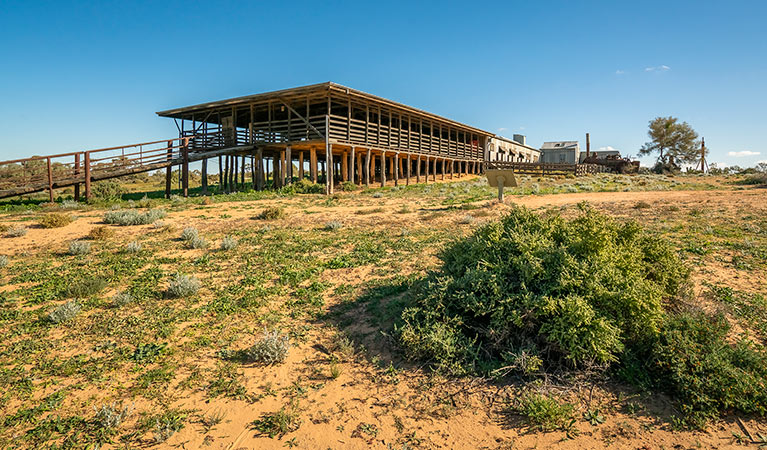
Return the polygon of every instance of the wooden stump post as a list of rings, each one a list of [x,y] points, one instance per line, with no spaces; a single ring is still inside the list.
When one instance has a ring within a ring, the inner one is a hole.
[[[207,158],[203,158],[202,162],[201,175],[201,191],[202,195],[206,195],[208,192],[207,166],[208,159]]]
[[[395,186],[399,186],[399,164],[400,166],[399,152],[398,152],[394,154],[394,160],[392,166],[394,166],[394,184]]]
[[[425,181],[427,185],[429,181],[429,166],[430,160],[429,162],[430,157],[427,155],[425,159]]]
[[[80,170],[80,153],[76,153],[75,155],[74,176],[76,180],[79,178]],[[74,185],[74,197],[75,201],[80,201],[80,184],[79,182]]]
[[[368,189],[370,184],[371,178],[371,165],[372,161],[371,154],[372,150],[368,148],[365,155],[365,185]]]
[[[315,148],[310,148],[310,176],[313,183],[318,183],[318,164],[317,153]]]
[[[256,189],[260,191],[264,189],[265,181],[264,165],[263,156],[263,150],[260,146],[256,152],[256,164],[257,170]]]
[[[411,170],[412,162],[411,155],[412,154],[408,153],[407,158],[407,170],[406,177],[407,175],[406,181],[406,185],[410,186],[409,185],[409,183],[411,176]]]
[[[353,183],[355,182],[355,147],[353,146],[352,145],[349,156],[348,169],[348,180]]]
[[[349,181],[349,168],[348,159],[349,157],[348,152],[344,151],[342,154],[341,161],[341,170],[340,168],[341,176],[341,181],[344,182]]]
[[[362,157],[362,153],[357,153],[357,157],[356,161],[357,167],[357,184],[362,187],[363,181],[363,172]]]
[[[332,144],[326,141],[326,162],[325,166],[326,174],[326,192],[329,196],[333,194],[334,185],[333,174],[333,165]]]
[[[286,172],[285,170],[286,178],[286,185],[292,184],[293,175],[292,152],[292,148],[288,145],[285,150]]]
[[[420,184],[421,172],[421,156],[422,155],[418,154],[416,160],[416,182]]]
[[[386,160],[385,151],[382,151],[380,159],[381,163],[381,187],[385,187],[386,183]]]
[[[170,162],[172,159],[173,146],[173,142],[171,139],[167,144],[167,155],[166,160],[168,161],[168,165],[166,168],[166,176],[165,195],[166,199],[170,199],[171,193],[172,164],[171,166]],[[88,176],[89,171],[86,167],[86,198],[88,198],[87,190],[89,190],[88,185],[89,185]],[[89,156],[86,152],[86,166],[89,166]]]
[[[86,200],[89,200],[91,197],[91,173],[90,156],[90,152],[85,152],[84,170],[85,172],[85,192]],[[170,178],[168,177],[166,186],[166,190],[168,198],[170,197]]]
[[[304,162],[304,151],[300,151],[299,154],[299,179],[301,180],[305,177]]]

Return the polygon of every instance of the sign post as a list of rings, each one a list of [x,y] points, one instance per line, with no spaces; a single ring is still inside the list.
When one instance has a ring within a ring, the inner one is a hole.
[[[499,203],[504,203],[504,187],[517,187],[517,182],[513,170],[486,169],[485,174],[491,187],[498,187],[498,199]]]

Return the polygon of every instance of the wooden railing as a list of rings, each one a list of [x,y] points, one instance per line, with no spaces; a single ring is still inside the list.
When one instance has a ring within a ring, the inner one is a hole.
[[[79,197],[80,184],[85,185],[86,197],[90,197],[90,188],[91,182],[165,167],[182,158],[183,152],[188,150],[188,138],[174,138],[116,147],[74,152],[4,161],[0,161],[0,198],[48,190],[53,201],[53,189],[69,186],[75,186],[75,196]]]
[[[609,171],[605,167],[594,164],[573,164],[551,163],[545,163],[537,162],[533,163],[504,161],[486,161],[484,165],[484,169],[500,169],[511,170],[518,174],[541,175],[570,175],[581,176]]]

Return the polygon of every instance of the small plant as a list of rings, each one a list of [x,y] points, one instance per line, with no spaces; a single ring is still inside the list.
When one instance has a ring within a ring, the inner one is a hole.
[[[461,224],[471,224],[475,222],[475,217],[467,214],[467,215],[464,216],[460,218],[458,222]]]
[[[333,379],[337,379],[340,375],[341,373],[341,369],[337,362],[333,361],[330,365],[330,377]]]
[[[644,201],[639,201],[634,205],[634,209],[646,209],[651,207],[651,206],[648,202]]]
[[[516,411],[525,416],[530,426],[541,431],[551,431],[559,429],[565,430],[573,417],[574,408],[572,404],[568,403],[562,403],[554,397],[538,393],[526,393],[522,397]]]
[[[98,226],[94,228],[89,232],[89,238],[96,240],[100,240],[100,241],[109,239],[115,236],[115,232],[113,229],[106,226]]]
[[[262,415],[262,417],[252,423],[252,427],[262,434],[267,435],[271,438],[277,436],[281,437],[290,432],[297,430],[300,426],[300,409],[297,401],[292,400],[289,404],[282,407],[279,411]]]
[[[356,191],[358,188],[353,182],[349,181],[343,181],[340,186],[342,191],[349,192]]]
[[[78,209],[82,206],[79,202],[72,200],[63,200],[60,206],[62,210],[63,209],[70,210],[74,209]]]
[[[187,240],[185,244],[187,248],[192,249],[200,249],[207,248],[209,244],[207,240],[201,236],[197,236],[189,240]]]
[[[80,312],[81,308],[80,304],[74,301],[70,301],[63,304],[50,311],[48,315],[48,319],[52,322],[57,324],[61,323],[66,322],[74,318]]]
[[[9,260],[8,256],[4,255],[0,255],[0,269],[5,267],[8,266],[9,262]]]
[[[165,217],[167,213],[163,210],[151,210],[141,213],[136,210],[126,210],[116,209],[118,210],[107,211],[103,217],[103,221],[108,224],[112,224],[124,226],[139,225],[144,225],[153,223]]]
[[[21,237],[26,235],[27,233],[27,228],[21,225],[13,225],[7,230],[6,235],[8,237]]]
[[[125,250],[126,253],[131,253],[135,254],[141,252],[142,248],[142,244],[136,241],[132,241],[126,245]]]
[[[267,206],[257,217],[258,219],[263,220],[274,220],[281,219],[285,217],[285,212],[283,208],[278,206]]]
[[[372,198],[377,198],[375,199],[381,198],[383,197],[383,193],[379,191],[372,193]]]
[[[91,246],[90,242],[84,241],[76,240],[71,242],[70,243],[68,249],[68,253],[73,256],[89,254],[91,250]]]
[[[236,248],[238,244],[238,240],[237,239],[230,236],[227,236],[222,239],[220,247],[221,250],[226,251],[232,250]]]
[[[107,282],[104,278],[94,277],[92,278],[85,278],[72,283],[68,286],[65,292],[69,297],[80,298],[84,298],[89,297],[103,290],[107,286]]]
[[[197,229],[194,227],[186,227],[182,232],[180,239],[187,242],[190,241],[195,238],[199,237],[199,233]]]
[[[255,344],[245,351],[245,355],[248,361],[269,365],[283,362],[287,357],[290,346],[288,337],[280,334],[277,330],[270,331],[265,331],[261,338],[255,342]]]
[[[122,403],[113,402],[109,404],[104,404],[99,408],[93,407],[96,413],[95,415],[94,422],[102,428],[110,429],[111,428],[118,428],[133,411],[133,405],[123,406]]]
[[[135,300],[133,296],[128,292],[126,291],[120,291],[115,294],[113,298],[113,302],[116,307],[121,307],[127,305],[131,303]]]
[[[92,193],[93,197],[99,199],[107,201],[114,201],[119,200],[124,192],[123,188],[119,182],[112,180],[105,180],[93,184],[92,189]]]
[[[167,290],[167,295],[172,298],[179,298],[191,296],[197,293],[200,288],[200,281],[195,277],[177,273],[171,281]]]
[[[600,412],[598,408],[594,410],[589,410],[584,413],[584,419],[589,422],[593,426],[597,426],[605,422],[605,418]]]
[[[335,231],[340,229],[344,226],[338,221],[330,221],[325,224],[324,229],[324,230],[329,231]]]
[[[57,228],[65,226],[71,223],[73,219],[70,215],[66,214],[56,213],[50,213],[41,217],[38,222],[41,227],[46,228]]]

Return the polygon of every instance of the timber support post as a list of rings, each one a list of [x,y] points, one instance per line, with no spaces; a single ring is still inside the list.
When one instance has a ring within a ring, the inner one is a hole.
[[[386,183],[386,160],[385,151],[382,151],[380,159],[381,165],[381,187],[385,187]]]
[[[285,153],[286,169],[285,173],[286,177],[286,186],[292,183],[293,174],[292,153],[292,149],[289,144],[286,148]]]
[[[425,159],[425,183],[428,184],[429,180],[429,163],[430,163],[428,154]]]
[[[171,163],[173,154],[173,140],[167,142],[167,155],[166,159],[168,163],[166,170],[165,199],[170,199],[171,193],[171,189],[172,167]],[[86,168],[86,197],[88,197],[87,191],[90,189],[88,187],[89,183],[88,178],[88,174],[89,170]],[[89,156],[86,152],[86,166],[89,166]]]
[[[49,196],[49,200],[52,204],[53,200],[53,179],[51,162],[51,158],[49,156],[47,159],[47,172],[48,184]]]
[[[188,198],[189,172],[189,164],[187,138],[184,138],[182,145],[182,156],[183,160],[182,171],[182,182],[183,196]]]
[[[264,189],[265,181],[264,165],[263,156],[263,148],[259,147],[256,152],[256,162],[257,172],[256,185],[256,189],[260,191]]]
[[[90,156],[90,152],[85,152],[84,170],[85,172],[85,192],[86,200],[89,200],[91,197],[91,173]],[[170,183],[169,178],[166,187],[169,192]]]
[[[365,170],[365,184],[366,188],[369,188],[370,183],[371,179],[371,155],[372,149],[368,148],[365,155],[365,164],[364,162]]]
[[[207,195],[208,191],[207,167],[208,160],[207,157],[202,159],[201,178],[201,195]]]
[[[348,175],[348,179],[351,183],[355,184],[355,147],[353,146],[352,145],[349,156],[348,168],[349,172]]]
[[[75,160],[74,173],[75,179],[79,179],[80,169],[80,153],[75,153]],[[74,197],[75,201],[80,201],[80,184],[79,182],[74,185]]]
[[[410,186],[409,185],[409,183],[411,176],[411,172],[412,160],[411,155],[409,152],[407,156],[406,179],[406,185]]]
[[[394,159],[393,158],[394,176],[394,185],[398,187],[399,179],[399,165],[400,163],[399,152],[395,152]]]
[[[304,151],[300,151],[299,154],[299,180],[303,180],[305,176],[304,165]]]
[[[318,183],[318,164],[317,153],[316,149],[312,147],[310,150],[310,176],[313,183]]]

